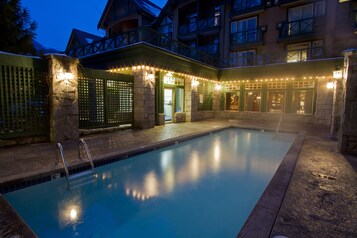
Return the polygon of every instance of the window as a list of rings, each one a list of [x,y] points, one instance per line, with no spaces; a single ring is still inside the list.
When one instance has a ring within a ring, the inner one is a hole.
[[[312,42],[307,42],[296,44],[287,45],[287,62],[295,62],[304,61],[308,60],[321,58],[323,55],[322,45],[323,45],[322,41],[314,41]]]
[[[197,29],[197,14],[195,13],[190,15],[189,15],[186,20],[188,23],[188,28],[189,32],[195,32]]]
[[[177,112],[183,112],[184,110],[184,88],[180,87],[176,87],[175,94],[175,107],[174,111]]]
[[[242,51],[230,52],[230,62],[232,66],[248,66],[255,65],[255,50],[251,50],[247,51]]]
[[[257,21],[257,17],[251,17],[253,18],[249,18],[231,22],[231,43],[234,44],[240,44],[245,43],[254,42],[258,40]]]
[[[163,34],[163,35],[170,36],[170,38],[173,31],[172,26],[172,22],[170,18],[166,17],[165,18],[161,23],[159,28],[159,32]]]
[[[239,110],[240,100],[239,96],[239,92],[226,92],[226,110],[233,110],[237,111]]]
[[[261,92],[259,91],[246,91],[245,94],[245,101],[244,110],[247,111],[256,111],[256,112],[260,111],[261,99]]]
[[[285,91],[268,91],[267,110],[269,112],[283,112],[284,110]]]
[[[290,8],[288,12],[288,22],[289,20],[288,27],[288,35],[295,35],[303,33],[312,32],[313,22],[313,4],[310,4],[306,5],[293,8]]]
[[[218,26],[220,22],[220,13],[221,15],[220,10],[221,10],[220,6],[218,6],[214,8],[215,13],[214,14],[214,26]]]
[[[234,0],[233,5],[233,10],[236,11],[240,11],[255,7],[259,6],[263,3],[262,2],[261,0]]]
[[[317,17],[326,15],[325,14],[325,2],[323,1],[319,1],[321,2],[316,2],[315,5],[315,16]]]
[[[325,15],[325,3],[324,1],[320,1],[313,4],[309,4],[297,7],[291,8],[288,11],[288,26],[287,33],[289,36],[292,35],[296,35],[311,32],[313,31],[314,19],[314,17],[320,17]]]
[[[312,114],[313,112],[313,90],[294,90],[293,95],[293,102],[292,111],[293,113],[302,114]]]

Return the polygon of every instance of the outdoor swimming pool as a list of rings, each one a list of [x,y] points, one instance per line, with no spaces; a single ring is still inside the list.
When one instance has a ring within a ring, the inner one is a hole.
[[[8,193],[4,196],[40,238],[45,237],[157,237],[185,238],[190,237],[236,237],[293,142],[295,135],[291,135],[291,140],[287,141],[272,140],[272,133],[253,130],[229,129],[143,154],[97,168],[98,180],[92,183],[71,191],[67,190],[65,178],[60,179]]]

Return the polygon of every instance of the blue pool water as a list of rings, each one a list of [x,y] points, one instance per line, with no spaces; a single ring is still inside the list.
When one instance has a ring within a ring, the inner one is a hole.
[[[93,238],[106,237],[156,237],[184,238],[193,237],[236,237],[239,231],[265,189],[291,145],[294,137],[289,141],[280,141],[272,140],[272,133],[252,130],[229,129],[147,153],[97,168],[98,178],[96,182],[81,187],[72,191],[66,190],[66,182],[64,178],[5,194],[4,196],[30,226],[39,237],[89,237]]]

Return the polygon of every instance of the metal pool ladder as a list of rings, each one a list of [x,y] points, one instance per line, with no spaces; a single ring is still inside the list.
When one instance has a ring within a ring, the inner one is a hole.
[[[89,161],[90,165],[90,169],[82,171],[83,172],[74,173],[70,175],[69,172],[68,165],[65,159],[64,154],[63,148],[61,144],[62,143],[57,143],[58,152],[59,152],[65,171],[67,184],[67,188],[70,190],[71,189],[77,188],[84,185],[95,181],[97,177],[94,171],[94,165],[93,160],[88,148],[87,143],[83,140],[85,139],[80,139],[79,141],[78,152],[78,156],[80,160],[82,160],[81,151],[81,146],[84,148],[87,159]]]
[[[283,134],[279,132],[281,125],[281,123],[283,119],[283,114],[281,114],[280,117],[277,128],[276,129],[273,135],[272,139],[275,140],[281,140],[283,141],[290,140],[289,135],[284,133]]]

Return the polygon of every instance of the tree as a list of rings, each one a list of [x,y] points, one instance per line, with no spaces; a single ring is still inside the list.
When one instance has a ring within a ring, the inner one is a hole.
[[[32,21],[29,14],[29,11],[21,5],[21,0],[0,0],[0,51],[4,51],[21,54],[37,54],[33,44],[33,40],[36,35],[35,31],[37,27],[36,22]]]

